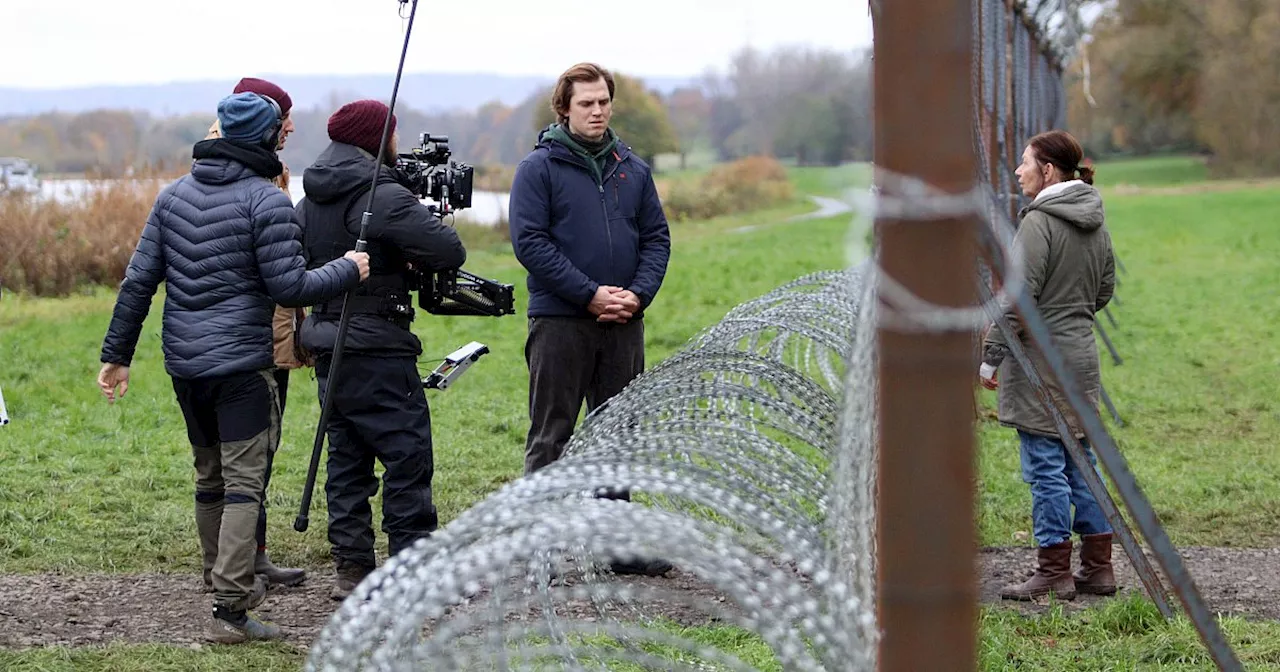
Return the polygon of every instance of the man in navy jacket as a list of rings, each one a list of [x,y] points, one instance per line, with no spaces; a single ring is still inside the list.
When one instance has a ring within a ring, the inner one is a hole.
[[[515,255],[528,272],[529,318],[526,358],[530,373],[530,428],[526,444],[525,473],[531,473],[558,459],[570,438],[584,399],[589,413],[619,392],[644,369],[643,313],[656,297],[665,275],[670,254],[669,230],[649,167],[609,128],[615,84],[611,74],[596,64],[580,63],[562,73],[550,101],[558,120],[539,134],[537,147],[518,166],[510,194],[509,226]],[[663,574],[671,565],[657,561],[614,566],[615,570]],[[626,491],[613,494],[626,499]]]

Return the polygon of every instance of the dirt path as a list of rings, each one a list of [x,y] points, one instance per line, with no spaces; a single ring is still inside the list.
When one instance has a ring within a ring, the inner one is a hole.
[[[0,647],[104,644],[112,641],[169,643],[184,646],[197,646],[208,611],[208,596],[199,592],[199,579],[191,575],[88,575],[66,576],[40,574],[36,575],[0,575]],[[1182,549],[1183,557],[1211,609],[1255,618],[1280,619],[1280,549],[1241,549],[1192,547]],[[274,589],[258,613],[281,626],[289,642],[304,648],[321,629],[338,604],[327,597],[332,573],[319,569],[301,587]],[[979,558],[982,573],[981,592],[983,603],[997,602],[1000,587],[1023,576],[1034,558],[1030,548],[984,549]],[[697,601],[721,599],[713,590],[690,575],[676,572],[668,578],[626,578],[630,581],[661,583],[687,593]],[[694,625],[702,612],[681,603],[656,604],[653,611],[682,623]],[[1125,591],[1142,589],[1118,546],[1116,550],[1118,578]],[[1100,598],[1082,597],[1067,606],[1076,611],[1098,603]],[[1030,612],[1045,610],[1048,604],[1024,603],[1013,605]],[[590,614],[590,605],[578,605],[583,615]]]
[[[1211,610],[1258,619],[1280,620],[1280,548],[1256,549],[1200,547],[1185,547],[1180,549],[1186,567]],[[1033,565],[1035,553],[1031,548],[984,549],[980,556],[983,573],[981,596],[983,603],[999,602],[999,591],[1004,585],[1024,578]],[[1144,591],[1121,547],[1116,545],[1113,552],[1118,581],[1123,590]],[[1077,611],[1099,603],[1104,598],[1082,596],[1067,604],[1067,611]],[[1039,612],[1048,609],[1047,601],[1039,604],[1003,602],[1029,612]],[[1176,610],[1181,610],[1176,597],[1170,592],[1170,601]],[[1152,555],[1152,566],[1158,567]],[[1171,585],[1165,580],[1166,589]]]
[[[774,222],[752,225],[747,225],[728,230],[732,233],[741,233],[758,230],[782,224],[801,222],[808,220],[832,217],[853,212],[853,207],[844,201],[834,198],[812,195],[808,195],[809,200],[817,206],[816,210]]]

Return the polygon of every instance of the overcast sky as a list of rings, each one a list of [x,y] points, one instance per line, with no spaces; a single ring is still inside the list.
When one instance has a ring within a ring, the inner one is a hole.
[[[370,74],[395,72],[405,29],[397,0],[116,0],[73,0],[69,2],[6,2],[0,27],[0,42],[7,61],[0,71],[0,87],[59,88],[84,85],[129,84],[239,77],[249,73]],[[487,72],[554,76],[575,61],[595,60],[610,68],[648,76],[702,74],[708,67],[723,68],[734,51],[749,43],[764,48],[788,43],[848,49],[870,46],[871,24],[865,0],[664,0],[613,2],[578,0],[420,0],[405,69],[410,72]]]

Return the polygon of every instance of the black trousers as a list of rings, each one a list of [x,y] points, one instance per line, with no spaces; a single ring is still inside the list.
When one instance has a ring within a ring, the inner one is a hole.
[[[525,353],[530,375],[529,399],[530,427],[527,439],[524,473],[529,474],[559,459],[571,437],[584,402],[589,413],[618,393],[644,370],[644,328],[642,319],[622,324],[597,322],[592,318],[532,317],[529,322]]]
[[[336,561],[371,567],[376,566],[370,500],[379,490],[374,471],[375,459],[383,464],[382,530],[388,536],[388,551],[392,556],[437,529],[438,515],[432,500],[433,454],[429,409],[414,357],[379,357],[344,353],[326,430],[328,438],[327,476],[325,487],[328,509],[328,538]],[[321,405],[331,369],[330,356],[318,358],[316,367]]]

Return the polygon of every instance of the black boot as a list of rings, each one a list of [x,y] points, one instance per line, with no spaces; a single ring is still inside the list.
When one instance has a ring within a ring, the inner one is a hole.
[[[375,568],[344,560],[337,560],[336,565],[336,574],[334,587],[331,591],[331,598],[335,600],[345,600],[355,589],[364,578],[373,572]]]
[[[259,620],[256,616],[245,610],[233,611],[225,607],[214,607],[212,619],[206,632],[206,639],[214,643],[227,644],[235,644],[251,641],[259,641],[277,639],[281,637],[280,628],[273,624]]]
[[[304,582],[306,578],[306,570],[294,568],[280,568],[272,563],[265,549],[259,549],[255,558],[255,573],[266,577],[269,585],[296,586]]]
[[[673,566],[670,562],[657,558],[643,558],[634,556],[627,558],[615,558],[611,563],[610,567],[613,574],[624,575],[661,576],[672,570]]]

